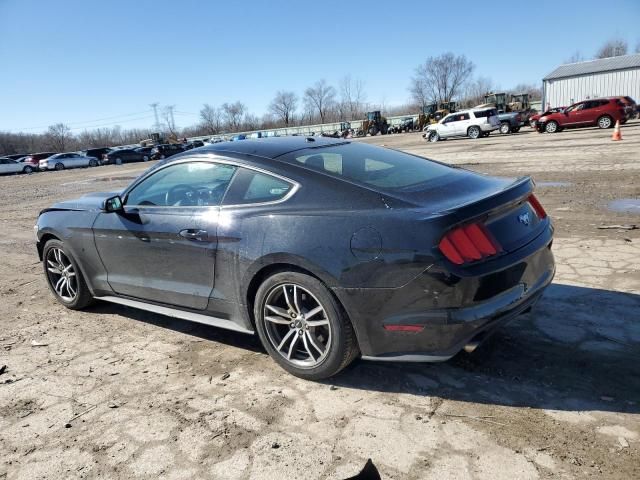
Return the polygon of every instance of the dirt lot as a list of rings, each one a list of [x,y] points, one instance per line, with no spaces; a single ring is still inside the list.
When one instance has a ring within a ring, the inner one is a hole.
[[[490,174],[511,176],[532,175],[538,183],[538,194],[557,226],[554,250],[558,265],[556,280],[536,308],[505,327],[472,355],[462,354],[444,364],[378,364],[359,361],[329,383],[310,383],[287,375],[268,358],[255,338],[102,303],[83,313],[67,311],[49,293],[35,252],[32,228],[39,210],[55,201],[92,191],[120,189],[148,165],[135,164],[0,178],[0,364],[8,367],[0,376],[0,478],[97,478],[340,479],[355,474],[370,457],[385,479],[431,479],[640,478],[640,230],[600,230],[599,225],[640,224],[640,208],[621,214],[607,209],[612,199],[640,199],[640,120],[623,127],[623,142],[610,142],[611,131],[592,129],[548,135],[525,131],[515,135],[425,144],[418,133],[365,139]]]

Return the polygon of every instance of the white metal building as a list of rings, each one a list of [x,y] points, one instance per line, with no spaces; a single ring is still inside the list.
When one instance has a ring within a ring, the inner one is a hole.
[[[552,107],[567,106],[586,99],[607,96],[629,96],[638,102],[640,98],[640,54],[628,55],[580,62],[562,65],[543,78],[543,105]]]

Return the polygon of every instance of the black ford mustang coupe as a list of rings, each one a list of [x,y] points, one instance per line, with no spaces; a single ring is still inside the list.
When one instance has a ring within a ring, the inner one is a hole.
[[[471,352],[495,327],[530,309],[553,278],[555,267],[551,249],[553,230],[551,221],[533,193],[531,178],[507,179],[486,176],[394,150],[334,139],[287,137],[220,143],[180,154],[155,165],[121,192],[97,193],[57,204],[41,212],[36,226],[37,247],[51,291],[66,308],[81,309],[96,299],[247,333],[257,332],[267,352],[286,370],[305,379],[322,379],[336,374],[357,357],[393,361],[445,361],[463,349]]]

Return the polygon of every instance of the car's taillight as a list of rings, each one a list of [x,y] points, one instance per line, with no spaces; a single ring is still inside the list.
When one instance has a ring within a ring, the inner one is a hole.
[[[495,240],[482,223],[474,223],[469,225],[458,227],[447,233],[441,240],[439,244],[439,248],[446,258],[455,264],[460,265],[492,256],[503,250],[500,244]]]
[[[546,211],[535,196],[536,195],[532,194],[528,197],[528,201],[531,206],[534,210],[539,219],[543,219],[547,217]]]

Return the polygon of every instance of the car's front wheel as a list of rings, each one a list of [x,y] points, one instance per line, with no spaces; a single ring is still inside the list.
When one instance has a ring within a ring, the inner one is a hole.
[[[118,165],[122,165],[123,162],[122,158],[118,157],[116,157],[115,160],[115,164]]]
[[[97,167],[99,164],[97,160],[93,159],[89,161],[89,167]]]
[[[558,130],[558,123],[554,121],[549,121],[545,126],[545,131],[548,133],[556,133]]]
[[[440,138],[438,133],[435,131],[431,131],[428,135],[427,140],[428,138],[428,141],[433,143],[437,142]]]
[[[468,137],[472,139],[476,139],[480,137],[480,135],[481,131],[479,127],[475,126],[470,126],[467,132]]]
[[[359,352],[353,328],[346,314],[328,289],[318,279],[299,272],[280,272],[266,279],[257,291],[254,304],[254,316],[258,333],[263,345],[273,359],[282,367],[293,375],[310,380],[320,380],[335,375],[353,361]]]
[[[33,172],[33,168],[30,166],[25,166],[23,170],[23,173],[27,174],[31,174]]]
[[[48,285],[50,289],[58,301],[66,307],[74,310],[83,308],[92,303],[93,298],[75,261],[71,255],[65,248],[63,242],[51,239],[47,242],[43,250],[43,265]]]
[[[499,130],[501,134],[507,134],[511,132],[511,128],[509,123],[507,122],[502,122],[500,126]]]
[[[59,171],[64,169],[65,167],[63,163],[56,163],[54,168]]]

